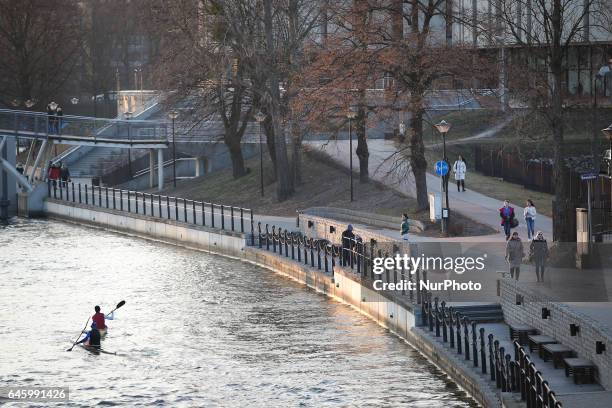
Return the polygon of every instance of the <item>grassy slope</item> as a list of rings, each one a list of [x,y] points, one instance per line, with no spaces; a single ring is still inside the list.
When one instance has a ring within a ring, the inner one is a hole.
[[[297,188],[297,192],[287,201],[279,203],[275,200],[275,192],[276,184],[271,176],[273,173],[271,163],[264,163],[264,181],[265,197],[260,196],[259,165],[258,159],[248,160],[246,164],[252,171],[240,179],[233,179],[230,169],[217,172],[196,179],[180,181],[176,189],[168,188],[162,193],[198,200],[251,208],[257,213],[261,214],[281,216],[296,216],[296,211],[316,206],[325,206],[345,208],[399,217],[404,211],[412,218],[428,222],[428,212],[415,212],[415,200],[400,193],[380,183],[373,181],[363,184],[359,182],[357,173],[354,177],[354,191],[355,201],[350,203],[349,172],[321,153],[307,151],[303,156],[303,183]],[[456,224],[461,225],[464,233],[474,235],[492,233],[491,229],[458,216]],[[437,229],[432,228],[431,234],[437,233]]]

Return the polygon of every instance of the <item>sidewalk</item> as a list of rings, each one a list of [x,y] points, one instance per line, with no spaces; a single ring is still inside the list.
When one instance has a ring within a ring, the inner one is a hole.
[[[477,237],[482,241],[489,242],[493,240],[502,242],[506,240],[502,232],[498,210],[503,204],[500,200],[489,197],[469,189],[469,168],[468,170],[467,183],[468,191],[459,193],[449,186],[449,198],[451,213],[455,211],[465,216],[495,229],[500,233],[496,235]],[[369,153],[369,167],[370,177],[412,197],[416,196],[415,185],[413,176],[401,177],[394,163],[396,156],[392,156],[398,151],[393,141],[377,139],[368,141]],[[349,141],[309,141],[305,143],[324,152],[338,162],[349,167]],[[520,223],[516,230],[525,241],[527,237],[527,229],[522,216],[524,208],[516,203],[522,203],[526,197],[508,197],[516,213]],[[536,231],[541,230],[549,241],[552,240],[552,218],[538,214],[536,221]],[[427,173],[427,180],[428,192],[440,193],[440,177]],[[353,160],[354,170],[358,170],[358,157],[354,153]]]

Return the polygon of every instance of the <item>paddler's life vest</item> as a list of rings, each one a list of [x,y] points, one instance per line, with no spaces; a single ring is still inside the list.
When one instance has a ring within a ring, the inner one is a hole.
[[[105,315],[102,313],[95,313],[92,318],[92,320],[96,325],[97,329],[100,330],[106,329],[105,320]]]

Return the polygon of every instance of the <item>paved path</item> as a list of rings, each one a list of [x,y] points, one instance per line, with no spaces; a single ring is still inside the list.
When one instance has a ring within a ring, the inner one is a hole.
[[[416,196],[414,177],[402,166],[398,166],[396,162],[398,157],[397,149],[393,141],[377,139],[367,141],[370,153],[369,162],[369,169],[371,178],[381,182],[399,191],[412,197]],[[501,201],[470,190],[461,193],[454,190],[451,183],[449,190],[449,198],[451,211],[456,211],[469,218],[491,227],[500,232],[495,236],[484,236],[478,238],[488,242],[505,240],[500,223],[498,210],[502,205]],[[308,141],[306,143],[321,150],[338,162],[349,167],[348,141]],[[525,197],[508,197],[518,216],[520,223],[516,229],[523,239],[527,239],[527,229],[522,217],[523,207],[517,204],[524,201]],[[536,221],[536,230],[542,230],[549,241],[552,239],[552,218],[538,214]],[[440,193],[440,178],[428,173],[427,178],[428,192]],[[358,159],[356,155],[352,158],[358,169]],[[469,188],[469,172],[467,179]],[[460,240],[466,240],[463,236]]]

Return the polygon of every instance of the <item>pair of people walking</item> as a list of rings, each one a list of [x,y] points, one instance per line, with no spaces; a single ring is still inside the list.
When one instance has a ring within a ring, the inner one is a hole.
[[[502,207],[499,209],[499,213],[501,220],[501,224],[504,229],[504,232],[506,236],[506,240],[510,239],[511,232],[512,228],[516,228],[519,224],[518,220],[517,220],[514,208],[510,205],[508,200],[505,200]],[[525,207],[523,211],[523,217],[527,226],[528,238],[530,241],[535,237],[535,221],[537,213],[536,208],[532,200],[528,199]]]
[[[529,255],[528,260],[533,262],[535,267],[537,282],[543,282],[546,263],[549,255],[549,251],[547,242],[542,231],[538,231],[535,237],[531,242],[529,248]],[[525,256],[523,244],[519,236],[518,232],[515,231],[507,242],[505,259],[509,265],[510,273],[511,277],[519,281],[520,269]]]

